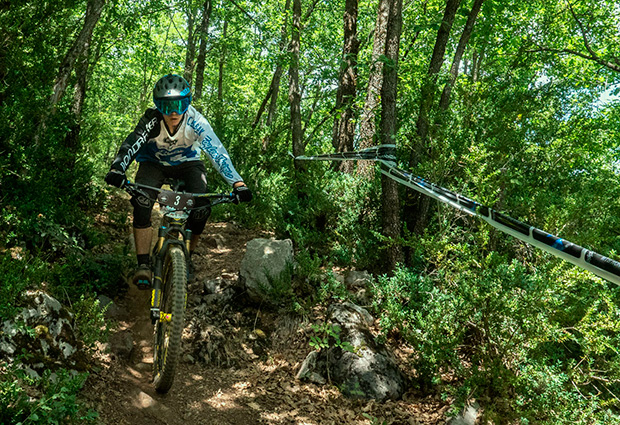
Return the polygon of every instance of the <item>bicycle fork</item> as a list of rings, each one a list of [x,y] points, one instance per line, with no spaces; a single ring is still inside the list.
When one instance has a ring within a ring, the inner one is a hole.
[[[170,229],[163,226],[159,228],[158,235],[158,241],[153,251],[154,267],[153,285],[151,297],[150,317],[153,325],[159,322],[171,322],[171,314],[167,313],[161,311],[161,304],[163,280],[163,264],[165,259],[165,255],[170,245],[178,245],[183,248],[186,259],[187,266],[189,266],[189,249],[191,238],[191,230],[187,229],[183,229],[173,225]],[[173,231],[177,232],[183,235],[183,242],[175,238],[166,237]],[[185,301],[187,303],[187,296]]]

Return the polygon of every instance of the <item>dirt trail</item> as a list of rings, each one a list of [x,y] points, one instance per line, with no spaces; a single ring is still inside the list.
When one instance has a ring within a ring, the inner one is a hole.
[[[225,343],[218,348],[222,358],[207,365],[185,355],[178,367],[173,387],[167,395],[158,394],[153,388],[151,382],[153,328],[148,317],[149,293],[131,286],[125,297],[116,301],[122,313],[112,337],[134,347],[128,356],[99,352],[99,367],[92,372],[84,392],[85,397],[98,412],[103,424],[135,425],[252,424],[435,424],[444,423],[447,405],[433,398],[421,398],[411,391],[401,401],[381,403],[347,400],[332,385],[319,386],[296,381],[295,374],[310,349],[306,332],[314,318],[287,317],[245,306],[231,307],[215,313],[215,326],[209,326],[210,337],[224,333]],[[189,287],[188,323],[199,306],[192,299],[192,295],[205,281],[223,276],[230,281],[236,280],[247,241],[264,235],[239,229],[234,224],[210,223],[195,257],[197,280]],[[184,336],[185,353],[191,353],[191,338]],[[225,330],[216,327],[219,319],[230,324]],[[259,327],[264,341],[256,341]]]

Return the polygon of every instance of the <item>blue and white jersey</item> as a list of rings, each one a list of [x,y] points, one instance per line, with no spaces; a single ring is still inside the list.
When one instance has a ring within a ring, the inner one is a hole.
[[[135,129],[123,142],[111,167],[125,172],[134,159],[138,162],[154,162],[169,166],[177,165],[191,161],[201,161],[200,152],[204,151],[214,167],[231,186],[236,182],[243,180],[235,169],[228,153],[215,133],[206,118],[190,105],[173,135],[169,133],[162,114],[154,107],[148,109],[141,118]]]

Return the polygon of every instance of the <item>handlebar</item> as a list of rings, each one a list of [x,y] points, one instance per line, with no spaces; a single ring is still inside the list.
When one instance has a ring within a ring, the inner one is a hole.
[[[238,197],[233,193],[190,193],[163,189],[127,181],[123,187],[126,192],[132,196],[143,196],[152,201],[179,211],[184,210],[190,211],[202,209],[222,203],[239,203]],[[210,202],[206,205],[196,207],[196,198],[209,199]],[[153,199],[144,189],[158,192],[157,198]]]

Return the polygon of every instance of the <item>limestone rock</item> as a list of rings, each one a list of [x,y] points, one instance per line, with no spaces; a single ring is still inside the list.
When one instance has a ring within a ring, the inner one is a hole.
[[[278,301],[275,298],[290,286],[291,273],[294,262],[293,253],[293,245],[291,240],[275,240],[258,238],[248,242],[246,252],[241,264],[240,275],[240,280],[250,299],[256,302],[264,302],[271,305]]]
[[[311,353],[304,362],[297,376],[301,379],[305,379],[315,382],[319,381],[317,374],[324,378],[329,377],[342,393],[351,398],[372,399],[383,401],[387,399],[399,399],[405,391],[405,379],[392,356],[385,347],[376,343],[369,329],[369,325],[373,322],[372,316],[363,308],[351,303],[332,304],[328,310],[328,321],[333,326],[337,326],[340,330],[339,334],[340,344],[332,340],[329,348],[316,352]],[[352,346],[354,350],[347,350],[342,348],[345,342]]]
[[[81,344],[75,336],[73,315],[54,298],[42,291],[29,291],[24,294],[25,307],[16,316],[13,320],[4,321],[0,326],[0,358],[6,358],[10,363],[24,351],[30,355],[22,359],[26,372],[33,376],[38,376],[46,369],[64,368],[82,370],[85,366],[85,356],[81,349]]]

